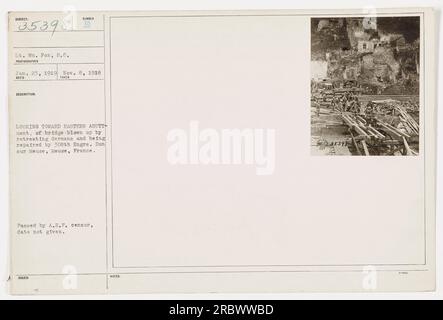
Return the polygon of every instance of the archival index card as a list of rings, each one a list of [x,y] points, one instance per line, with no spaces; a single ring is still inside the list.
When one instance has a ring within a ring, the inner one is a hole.
[[[9,87],[11,220],[11,290],[14,294],[185,292],[394,291],[428,291],[435,287],[435,46],[435,22],[433,9],[410,8],[367,12],[361,10],[329,11],[99,12],[12,12],[9,16]]]

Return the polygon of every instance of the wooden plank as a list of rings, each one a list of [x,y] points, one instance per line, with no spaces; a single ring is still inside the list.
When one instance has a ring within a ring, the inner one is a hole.
[[[358,145],[352,132],[350,130],[350,134],[355,147],[357,151],[358,155],[362,155],[362,154],[359,147],[358,146]]]
[[[365,140],[361,140],[361,143],[362,145],[366,156],[369,156],[370,155],[368,150],[367,145]]]
[[[406,155],[412,155],[412,151],[409,146],[405,137],[403,137],[403,142],[405,147],[406,153]]]

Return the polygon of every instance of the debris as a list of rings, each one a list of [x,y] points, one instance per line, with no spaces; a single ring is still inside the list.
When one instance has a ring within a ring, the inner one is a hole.
[[[364,104],[360,100],[361,96],[354,93],[344,93],[340,90],[333,92],[329,90],[321,92],[314,100],[311,116],[311,123],[317,127],[330,129],[335,127],[346,126],[347,130],[351,143],[346,147],[351,150],[351,154],[362,155],[418,155],[419,126],[418,119],[419,105],[411,101],[402,101],[393,99],[375,100],[371,99]],[[352,109],[351,105],[359,107]]]

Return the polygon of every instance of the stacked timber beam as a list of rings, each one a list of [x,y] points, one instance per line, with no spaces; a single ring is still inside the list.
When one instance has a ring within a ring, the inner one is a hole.
[[[417,155],[417,152],[410,148],[408,141],[413,135],[418,135],[419,130],[418,125],[412,117],[405,112],[400,115],[404,127],[409,126],[407,130],[401,130],[384,121],[375,118],[371,121],[372,125],[363,117],[360,115],[349,113],[342,113],[341,117],[343,121],[349,128],[353,142],[358,154],[362,154],[361,150],[363,150],[365,155],[370,155],[368,147],[368,143],[372,146],[389,145],[403,145],[406,155]]]
[[[409,114],[403,107],[399,106],[395,106],[394,109],[398,112],[400,119],[404,126],[407,132],[414,135],[419,135],[419,126],[415,119],[410,116]]]

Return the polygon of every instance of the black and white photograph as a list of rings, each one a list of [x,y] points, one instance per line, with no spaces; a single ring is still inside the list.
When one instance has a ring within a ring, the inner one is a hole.
[[[420,117],[420,16],[368,17],[318,18],[311,18],[311,155],[368,156],[415,156],[419,155]]]

